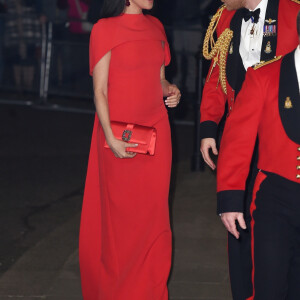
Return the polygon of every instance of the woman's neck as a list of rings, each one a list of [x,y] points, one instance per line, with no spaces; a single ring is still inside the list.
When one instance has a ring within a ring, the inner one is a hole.
[[[124,11],[125,14],[142,14],[142,9],[136,5],[132,3],[131,2],[130,6],[126,6],[125,10]]]

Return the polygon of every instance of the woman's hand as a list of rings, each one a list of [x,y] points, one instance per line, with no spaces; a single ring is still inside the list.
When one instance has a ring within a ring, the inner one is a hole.
[[[114,153],[115,157],[123,159],[126,158],[133,158],[135,157],[137,153],[132,152],[128,152],[127,153],[126,148],[135,148],[139,145],[137,144],[132,144],[121,141],[115,138],[113,138],[112,141],[107,141],[108,144],[113,153]]]
[[[177,107],[180,101],[181,97],[181,93],[177,86],[173,84],[170,84],[168,87],[168,96],[165,101],[166,106],[170,107],[168,108],[173,108]]]

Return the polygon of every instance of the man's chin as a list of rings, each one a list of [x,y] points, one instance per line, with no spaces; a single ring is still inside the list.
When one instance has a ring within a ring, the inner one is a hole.
[[[229,5],[228,7],[225,3],[225,6],[228,11],[232,11],[233,10]]]
[[[225,4],[226,9],[229,11],[239,10],[240,9],[244,7],[244,6],[241,5],[233,6]]]
[[[232,7],[228,6],[230,7],[226,6],[226,8],[228,11],[232,11],[241,9],[243,7]]]

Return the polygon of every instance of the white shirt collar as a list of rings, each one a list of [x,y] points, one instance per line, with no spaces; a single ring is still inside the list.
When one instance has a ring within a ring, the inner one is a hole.
[[[260,62],[261,58],[261,51],[263,40],[263,31],[268,3],[268,0],[261,0],[261,1],[254,10],[260,9],[260,16],[257,24],[253,25],[252,20],[247,20],[249,21],[245,22],[244,18],[242,22],[241,33],[241,39],[239,51],[242,58],[243,63],[246,70],[249,67]],[[253,35],[250,34],[253,27],[255,30],[255,34]],[[272,1],[274,0],[269,0]]]
[[[298,46],[295,51],[295,62],[296,66],[298,66],[300,70],[300,46]]]
[[[300,48],[299,48],[300,46],[298,46],[295,51],[295,64],[296,70],[299,86],[300,89]]]

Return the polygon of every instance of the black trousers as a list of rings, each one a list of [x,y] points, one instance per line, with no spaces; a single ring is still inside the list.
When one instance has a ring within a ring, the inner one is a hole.
[[[228,233],[228,260],[230,280],[232,295],[233,300],[245,300],[251,297],[253,292],[252,281],[252,269],[251,246],[251,223],[250,206],[252,199],[252,193],[258,170],[257,168],[258,154],[258,142],[257,140],[254,152],[246,185],[247,189],[246,190],[244,202],[244,215],[247,226],[247,230],[242,230],[237,223],[237,227],[240,233],[240,238],[237,240],[232,234]],[[220,146],[226,119],[224,117],[220,123],[218,134],[218,149]]]
[[[275,174],[269,173],[263,171],[258,174],[254,190],[254,198],[251,205],[252,223],[252,238],[253,276],[253,300],[296,300],[300,299],[300,184],[286,179]]]
[[[233,300],[245,300],[250,298],[253,294],[252,277],[252,261],[251,238],[251,219],[250,208],[254,186],[258,172],[257,166],[258,158],[258,143],[257,141],[254,152],[246,185],[246,190],[244,202],[244,215],[247,227],[247,229],[243,230],[237,225],[238,230],[240,234],[240,238],[238,240],[230,233],[228,233],[228,258],[231,288]]]
[[[247,227],[246,231],[242,229],[236,224],[241,237],[237,240],[231,233],[228,233],[228,257],[230,280],[233,300],[245,300],[251,297],[253,293],[252,278],[252,261],[251,238],[251,223],[250,206],[252,199],[252,192],[249,191],[245,200],[245,208],[244,215]],[[252,175],[249,183],[247,186],[248,188],[253,189],[256,176]]]

